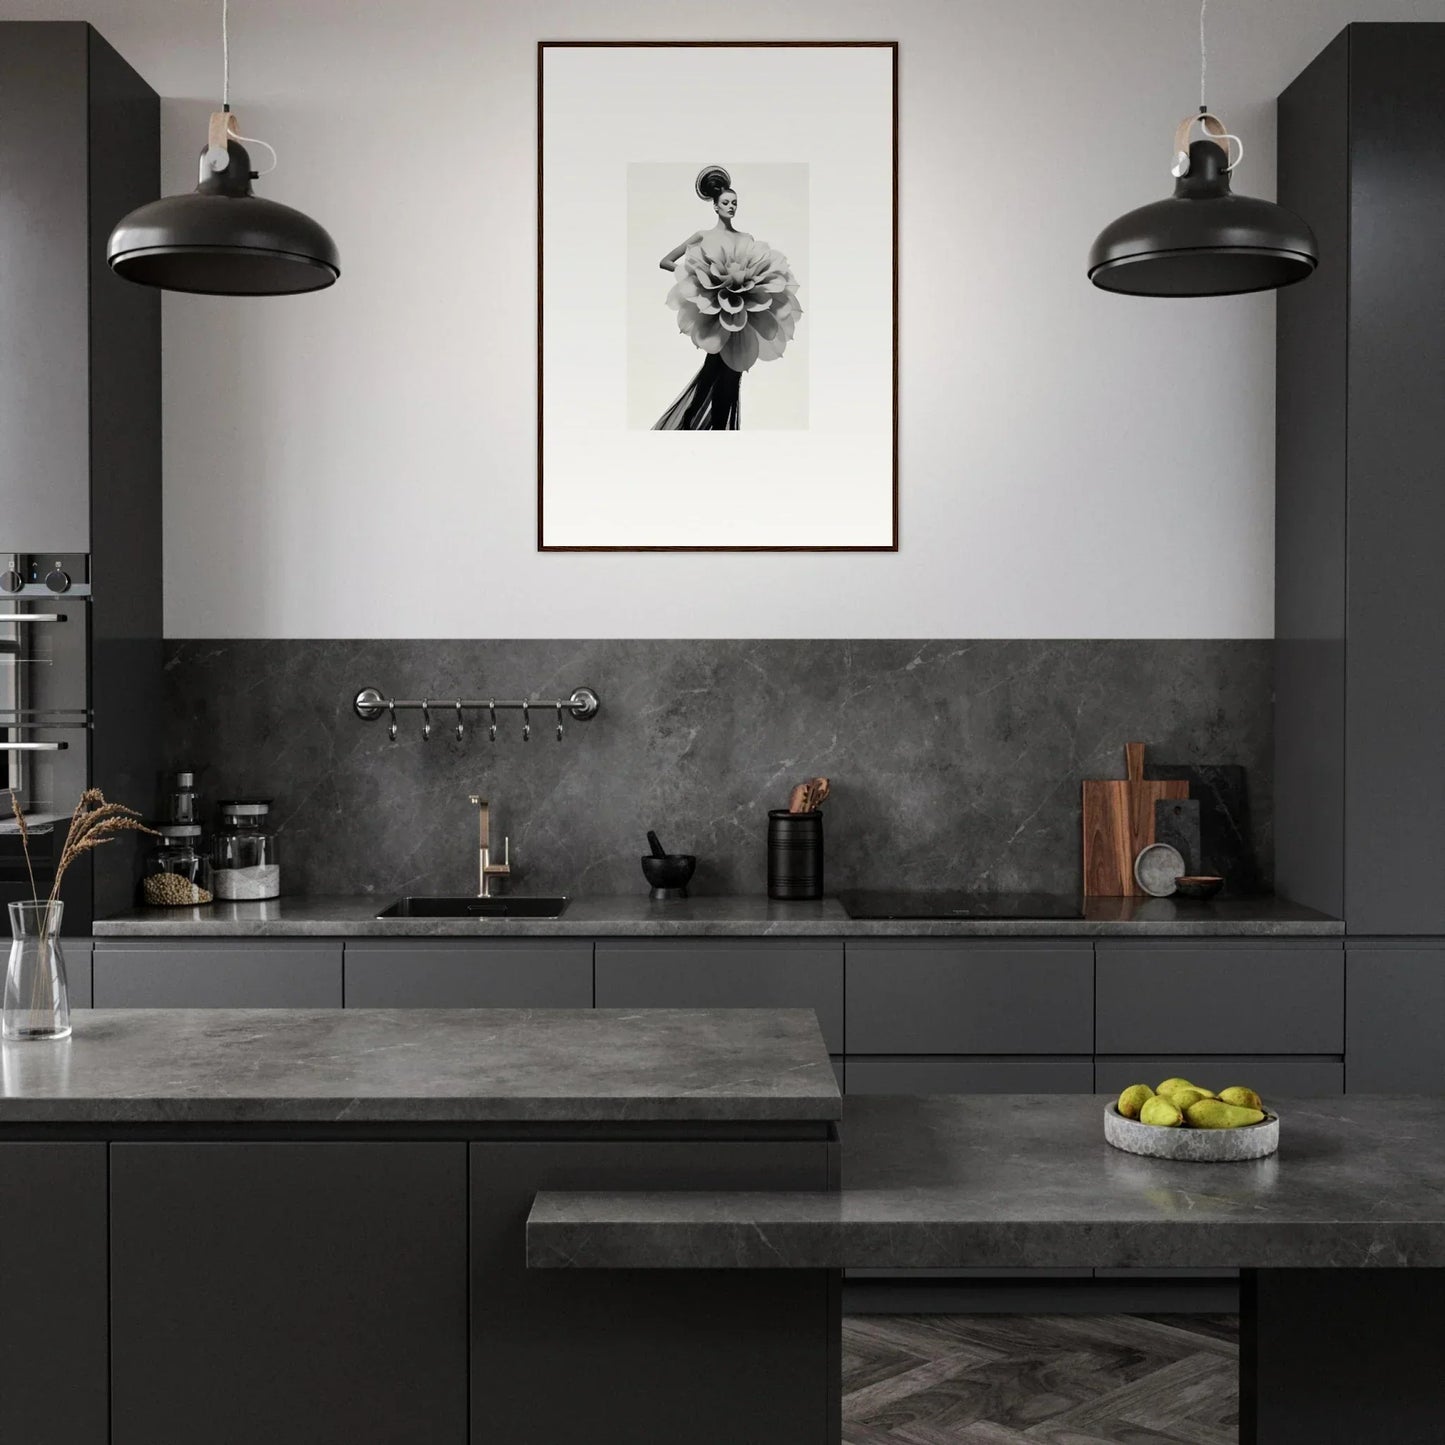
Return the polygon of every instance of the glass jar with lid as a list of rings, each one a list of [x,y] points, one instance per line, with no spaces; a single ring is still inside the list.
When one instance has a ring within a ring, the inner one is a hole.
[[[269,827],[270,799],[233,799],[219,802],[220,827],[213,841],[211,853],[213,887],[218,898],[235,901],[252,901],[277,898],[281,890],[279,859],[276,836]]]
[[[208,904],[213,901],[209,856],[202,843],[202,827],[193,823],[179,824],[162,822],[154,826],[160,838],[146,858],[141,885],[141,899],[146,905],[169,907]]]
[[[164,774],[161,787],[162,817],[165,822],[180,824],[199,824],[201,820],[196,790],[195,773],[189,769]]]

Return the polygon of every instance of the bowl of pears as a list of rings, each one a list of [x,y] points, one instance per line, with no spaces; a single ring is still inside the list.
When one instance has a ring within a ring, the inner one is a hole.
[[[1150,1157],[1193,1162],[1235,1162],[1262,1158],[1277,1152],[1280,1121],[1252,1088],[1236,1085],[1215,1092],[1179,1077],[1164,1080],[1156,1089],[1146,1084],[1129,1085],[1105,1110],[1105,1137],[1108,1143],[1124,1151]]]

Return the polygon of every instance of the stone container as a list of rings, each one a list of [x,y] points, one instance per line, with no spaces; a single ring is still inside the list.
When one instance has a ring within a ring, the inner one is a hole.
[[[1104,1131],[1107,1142],[1124,1151],[1149,1157],[1186,1162],[1238,1162],[1266,1157],[1278,1151],[1279,1117],[1268,1111],[1261,1123],[1232,1129],[1201,1129],[1186,1127],[1171,1128],[1144,1124],[1121,1115],[1113,1102],[1105,1106]]]

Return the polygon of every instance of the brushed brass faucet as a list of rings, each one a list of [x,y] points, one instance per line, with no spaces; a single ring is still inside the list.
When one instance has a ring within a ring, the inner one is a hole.
[[[469,802],[479,808],[479,888],[478,897],[487,898],[492,896],[491,887],[493,878],[510,876],[509,836],[504,835],[504,855],[502,864],[494,864],[491,859],[490,826],[490,806],[488,800],[478,795],[470,795]]]

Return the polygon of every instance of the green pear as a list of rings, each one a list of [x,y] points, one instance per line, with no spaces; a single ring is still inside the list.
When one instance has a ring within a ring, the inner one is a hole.
[[[1185,1117],[1181,1110],[1164,1097],[1157,1095],[1145,1101],[1138,1116],[1141,1123],[1162,1127],[1180,1127]]]
[[[1121,1091],[1117,1104],[1118,1113],[1127,1118],[1137,1118],[1144,1104],[1154,1096],[1154,1092],[1147,1084],[1134,1084]]]
[[[1238,1128],[1262,1122],[1265,1116],[1261,1110],[1243,1107],[1216,1099],[1205,1099],[1192,1104],[1185,1112],[1189,1125],[1196,1128],[1211,1129]]]
[[[1165,1080],[1156,1088],[1155,1093],[1162,1095],[1167,1094],[1178,1088],[1191,1088],[1195,1087],[1189,1080],[1178,1077],[1172,1077]]]
[[[1201,1100],[1214,1097],[1208,1092],[1196,1086],[1175,1087],[1163,1094],[1182,1111],[1186,1111],[1193,1104]]]
[[[1263,1103],[1261,1097],[1257,1092],[1250,1088],[1242,1086],[1232,1086],[1221,1091],[1218,1096],[1220,1100],[1226,1103],[1255,1110],[1263,1110]]]

